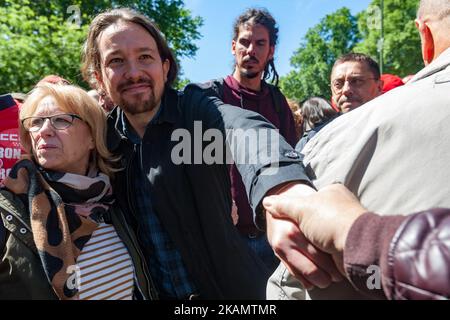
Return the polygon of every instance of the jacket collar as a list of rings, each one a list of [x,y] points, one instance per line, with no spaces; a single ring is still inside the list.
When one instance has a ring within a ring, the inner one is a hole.
[[[231,90],[236,97],[243,98],[251,100],[258,102],[262,100],[270,99],[269,94],[270,96],[270,90],[267,83],[263,79],[261,82],[261,91],[255,91],[247,88],[243,86],[231,75],[230,75],[223,80]]]
[[[123,111],[117,106],[108,114],[107,121],[107,146],[110,151],[116,151],[119,147],[121,142],[124,141],[129,140],[124,134],[122,121]],[[179,114],[180,93],[176,89],[166,88],[162,98],[161,112],[155,122],[155,124],[162,124],[164,123],[175,124]]]
[[[417,73],[407,84],[416,82],[430,76],[447,68],[450,64],[450,48],[447,48],[439,57],[426,67]]]

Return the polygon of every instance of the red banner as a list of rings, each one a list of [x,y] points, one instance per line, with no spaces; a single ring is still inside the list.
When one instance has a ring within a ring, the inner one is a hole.
[[[18,122],[19,116],[19,108],[17,103],[9,96],[1,96],[0,103],[0,182],[8,175],[11,168],[20,157],[21,153],[21,148],[19,140]]]

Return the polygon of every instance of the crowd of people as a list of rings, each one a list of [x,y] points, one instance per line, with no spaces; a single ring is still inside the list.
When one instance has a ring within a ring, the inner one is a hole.
[[[287,100],[279,88],[274,58],[279,32],[275,18],[265,9],[250,8],[235,20],[231,49],[235,62],[231,75],[197,84],[188,84],[181,92],[173,88],[178,72],[176,58],[159,30],[149,18],[128,8],[110,10],[95,16],[89,28],[82,57],[82,75],[92,87],[88,92],[59,76],[45,76],[30,93],[0,95],[0,299],[122,300],[143,299],[179,300],[240,299],[450,299],[450,208],[449,172],[450,148],[445,148],[450,97],[450,0],[421,0],[416,20],[426,67],[406,82],[393,75],[380,74],[378,63],[363,53],[347,53],[335,61],[330,76],[331,101],[319,96],[300,101]],[[370,286],[371,270],[378,270],[379,285]],[[213,148],[216,162],[207,158]]]

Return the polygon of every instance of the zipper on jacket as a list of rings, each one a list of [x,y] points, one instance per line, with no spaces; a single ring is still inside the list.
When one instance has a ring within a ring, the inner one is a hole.
[[[24,227],[33,235],[33,232],[31,228],[24,220],[20,218],[18,212],[15,208],[11,207],[8,206],[10,205],[5,205],[1,203],[0,202],[0,207],[4,210],[6,214],[10,214],[14,216],[22,225]],[[53,294],[54,292],[55,297],[57,297],[57,294],[55,289],[53,285],[48,277],[46,277],[46,279],[49,285],[52,289]],[[38,258],[39,258],[39,254],[36,247],[35,249],[31,248],[27,245]],[[29,208],[25,208],[26,211]],[[3,218],[1,217],[0,217],[1,220]],[[1,223],[3,223],[3,221],[0,222]]]
[[[139,245],[135,243],[134,239],[130,236],[131,241],[135,248],[138,254],[141,258],[141,266],[144,272],[144,275],[147,281],[149,288],[150,294],[150,298],[158,299],[158,294],[154,285],[151,275],[147,274],[145,270],[150,268],[147,267],[145,258],[141,250]],[[130,159],[127,164],[126,169],[127,193],[127,201],[131,212],[134,216],[137,222],[138,222],[137,216],[135,213],[135,209],[134,205],[131,200],[130,187],[131,183],[130,182],[130,171],[131,165],[136,155],[137,149],[137,145],[133,143],[133,151]],[[131,233],[129,227],[127,223],[125,223],[125,226],[130,235]],[[142,294],[142,290],[137,282],[137,286]],[[135,235],[138,237],[138,229]],[[139,227],[139,222],[137,224],[137,230]],[[146,297],[143,295],[144,299]]]

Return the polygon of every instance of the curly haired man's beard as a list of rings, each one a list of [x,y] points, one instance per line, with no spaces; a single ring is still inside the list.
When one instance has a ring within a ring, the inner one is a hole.
[[[267,62],[266,64],[262,70],[253,70],[251,71],[243,67],[239,68],[239,71],[242,78],[253,79],[258,77],[262,77],[262,75],[267,65]],[[247,61],[251,61],[252,60],[258,63],[259,61],[255,58],[249,58],[251,59],[247,59]]]
[[[240,73],[241,77],[250,79],[254,79],[255,78],[259,75],[260,75],[260,72],[251,72],[247,70],[243,70],[241,69]]]
[[[124,111],[129,114],[133,115],[137,115],[143,113],[149,112],[153,110],[158,107],[159,103],[156,99],[153,91],[152,90],[148,99],[144,100],[142,98],[140,99],[135,98],[134,101],[128,101],[127,99],[121,98],[119,105],[123,111]]]

